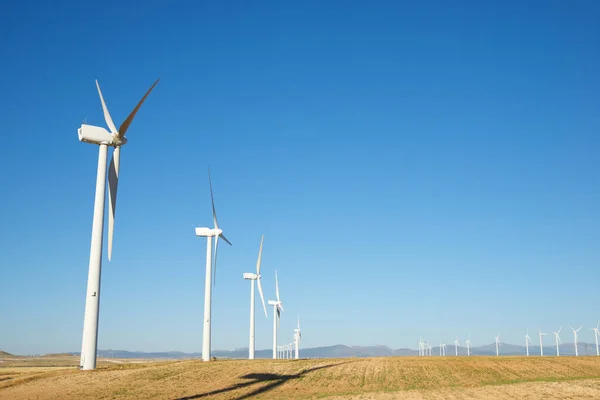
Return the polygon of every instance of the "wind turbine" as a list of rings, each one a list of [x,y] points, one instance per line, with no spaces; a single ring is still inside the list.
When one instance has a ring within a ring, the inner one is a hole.
[[[280,299],[278,285],[278,280],[277,271],[275,271],[276,279],[276,300],[269,300],[268,303],[269,305],[273,306],[274,315],[273,332],[273,359],[277,358],[276,354],[277,340],[277,329],[280,319],[281,311],[284,311],[281,300]]]
[[[101,127],[84,124],[78,129],[79,141],[99,145],[99,153],[90,252],[82,344],[80,363],[80,368],[84,370],[91,370],[96,368],[100,291],[105,201],[107,166],[108,146],[114,147],[113,155],[110,163],[108,180],[109,184],[109,205],[108,260],[111,261],[113,234],[120,161],[120,148],[127,143],[126,133],[140,107],[158,82],[158,80],[153,84],[133,110],[117,130],[110,115],[97,80],[96,84],[103,110],[105,120],[110,132]]]
[[[560,338],[559,334],[562,328],[562,325],[557,332],[551,332],[555,335],[556,349],[556,355],[559,356],[560,356],[559,349],[559,342],[562,343],[560,339]]]
[[[539,336],[540,342],[540,352],[542,357],[543,355],[543,336],[548,334],[544,333],[542,333],[538,325]]]
[[[442,356],[446,356],[446,352],[447,348],[445,344],[444,344],[442,340],[442,343],[440,345],[440,355]]]
[[[471,343],[470,339],[470,335],[468,335],[468,338],[466,342],[467,350],[467,355],[470,356],[470,347],[472,343]]]
[[[596,350],[597,356],[600,356],[600,353],[598,343],[598,336],[600,336],[600,330],[599,332],[600,325],[600,321],[599,321],[596,328],[592,328],[593,332],[594,330],[594,334],[596,345]]]
[[[458,356],[458,345],[459,347],[458,336],[454,342],[455,348],[455,356]]]
[[[418,348],[419,356],[423,356],[424,352],[424,343],[422,338],[420,338],[418,344]]]
[[[264,234],[261,239],[258,258],[256,266],[256,273],[244,273],[243,276],[245,280],[251,280],[250,321],[249,358],[252,361],[255,357],[255,286],[254,282],[257,281],[259,294],[261,299],[265,315],[268,319],[260,278],[261,278],[260,272]]]
[[[526,353],[528,357],[529,355],[529,343],[531,340],[528,334],[528,329],[525,336],[526,348]]]
[[[499,356],[499,332],[498,334],[495,338],[496,351],[496,355]]]
[[[212,185],[209,169],[208,174],[211,199],[214,228],[203,227],[195,228],[197,237],[207,237],[207,248],[206,265],[205,288],[204,315],[203,334],[202,361],[210,361],[211,357],[211,305],[212,291],[211,280],[213,284],[216,282],[216,271],[219,237],[231,246],[231,242],[223,235],[223,231],[219,227],[214,202],[214,198],[212,189]],[[214,262],[212,258],[212,238],[215,237],[214,252]],[[214,268],[214,275],[212,275],[212,268]]]
[[[579,328],[575,330],[574,328],[570,327],[574,334],[574,341],[575,351],[575,355],[578,356],[578,350],[577,337],[577,333],[582,327],[581,325]]]
[[[294,331],[295,349],[295,359],[299,359],[299,344],[301,337],[301,333],[299,319],[299,314],[297,317],[297,327]]]

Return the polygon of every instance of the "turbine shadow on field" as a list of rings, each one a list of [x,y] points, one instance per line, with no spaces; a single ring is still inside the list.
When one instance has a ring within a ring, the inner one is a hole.
[[[252,373],[241,376],[240,379],[247,379],[251,381],[231,385],[225,388],[185,397],[179,398],[175,400],[189,400],[198,399],[252,386],[258,384],[265,382],[271,382],[268,384],[258,388],[250,392],[234,398],[237,400],[247,399],[274,389],[290,380],[297,379],[311,372],[318,370],[332,367],[350,362],[351,361],[347,361],[331,364],[306,369],[296,374],[287,375],[267,373]]]

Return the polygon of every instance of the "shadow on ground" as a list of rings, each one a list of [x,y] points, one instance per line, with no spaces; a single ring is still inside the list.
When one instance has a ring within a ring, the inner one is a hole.
[[[192,400],[224,393],[248,387],[266,382],[271,382],[266,385],[259,387],[252,391],[234,398],[237,400],[247,399],[274,389],[291,380],[299,378],[314,371],[332,367],[350,362],[351,361],[347,361],[315,367],[304,370],[296,374],[287,375],[264,373],[252,373],[239,377],[242,379],[247,379],[251,381],[235,384],[225,388],[185,397],[179,398],[175,400]]]

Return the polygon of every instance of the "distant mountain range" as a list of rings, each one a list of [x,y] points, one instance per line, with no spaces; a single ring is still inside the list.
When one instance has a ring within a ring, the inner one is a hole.
[[[409,356],[417,356],[419,351],[407,348],[393,349],[386,346],[356,346],[335,345],[326,347],[300,348],[300,357],[305,358],[339,358],[362,357]],[[187,359],[200,358],[202,353],[187,353],[174,351],[168,352],[134,352],[122,350],[98,350],[99,357],[116,358],[172,359]],[[238,359],[248,358],[248,348],[242,348],[231,351],[225,350],[213,350],[212,355],[217,358]],[[526,355],[526,347],[501,342],[499,350],[500,355]],[[471,348],[471,355],[496,355],[495,343]],[[596,354],[595,344],[579,343],[578,348],[579,355],[583,356]],[[564,343],[559,346],[560,355],[575,355],[574,343]],[[255,357],[266,359],[272,357],[272,349],[255,351]],[[552,356],[556,354],[556,347],[548,345],[543,347],[544,355]],[[455,356],[455,345],[446,344],[446,356]],[[540,355],[540,346],[530,345],[529,349],[530,355]],[[439,345],[432,348],[432,356],[440,356]],[[458,355],[467,355],[466,347],[458,346]],[[79,355],[79,353],[68,353],[74,355]]]

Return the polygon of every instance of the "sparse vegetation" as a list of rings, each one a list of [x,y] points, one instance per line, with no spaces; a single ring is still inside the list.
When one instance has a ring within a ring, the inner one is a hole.
[[[101,359],[97,371],[80,371],[76,369],[77,357],[64,356],[55,358],[37,358],[42,367],[28,360],[0,366],[0,399],[91,399],[101,398],[134,399],[194,399],[207,397],[218,399],[241,398],[292,398],[299,399],[341,396],[359,399],[416,398],[426,397],[445,398],[502,397],[503,390],[515,397],[523,387],[539,395],[532,397],[561,398],[560,393],[579,398],[600,398],[600,358],[590,357],[394,357],[357,359],[283,360],[222,360],[205,364],[198,360],[138,363],[116,363]]]

